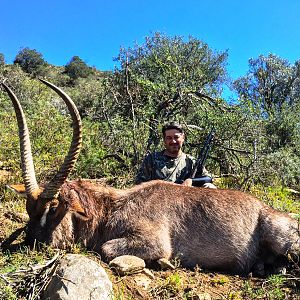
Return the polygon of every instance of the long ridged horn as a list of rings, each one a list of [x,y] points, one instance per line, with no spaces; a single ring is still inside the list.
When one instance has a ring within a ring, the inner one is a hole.
[[[36,200],[39,188],[37,183],[35,174],[30,142],[29,133],[24,113],[20,103],[16,96],[8,86],[2,81],[2,85],[8,94],[12,101],[15,111],[17,119],[19,131],[20,148],[21,156],[21,161],[23,177],[24,182],[27,196],[33,200]]]
[[[65,181],[72,170],[78,158],[82,144],[82,125],[80,115],[75,105],[69,96],[59,88],[53,84],[45,80],[41,79],[39,80],[52,89],[63,99],[66,104],[71,115],[72,120],[73,134],[72,141],[67,155],[65,158],[63,163],[57,173],[53,178],[46,186],[44,190],[41,195],[42,199],[49,200],[56,196],[60,189],[62,185]]]

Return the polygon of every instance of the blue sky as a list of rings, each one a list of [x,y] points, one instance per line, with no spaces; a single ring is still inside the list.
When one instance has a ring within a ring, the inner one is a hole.
[[[106,1],[98,0],[54,0],[48,1],[38,0],[1,0],[0,35],[0,53],[4,54],[7,63],[11,63],[21,48],[28,47],[41,53],[48,63],[56,65],[64,65],[76,54],[88,64],[102,70],[113,69],[114,65],[113,57],[118,55],[120,46],[125,47],[133,46],[135,42],[142,44],[146,36],[158,31],[170,36],[178,35],[186,37],[192,36],[205,42],[213,49],[217,51],[229,50],[228,69],[230,76],[234,79],[247,73],[249,58],[256,58],[261,54],[266,55],[272,53],[288,60],[293,63],[300,58],[300,1],[256,0],[249,1],[227,0],[204,1],[200,0],[172,1],[154,0],[150,1],[138,0],[112,0]]]

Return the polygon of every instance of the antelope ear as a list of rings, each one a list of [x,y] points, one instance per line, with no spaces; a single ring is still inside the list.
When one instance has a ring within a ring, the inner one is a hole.
[[[6,185],[6,187],[15,193],[22,197],[26,198],[27,196],[25,186],[24,184],[18,184],[16,185]],[[34,200],[37,200],[39,196],[43,190],[43,188],[38,188],[34,191],[33,191],[31,196],[32,196]]]
[[[6,185],[6,187],[15,193],[16,193],[22,197],[26,198],[26,194],[25,185],[23,184],[19,184],[15,185]]]
[[[87,221],[89,218],[85,212],[85,210],[84,210],[79,202],[80,201],[73,201],[71,209],[79,218],[85,221]]]

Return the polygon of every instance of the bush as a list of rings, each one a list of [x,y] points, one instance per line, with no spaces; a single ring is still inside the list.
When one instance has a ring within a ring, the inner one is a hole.
[[[47,63],[43,58],[42,54],[38,52],[38,51],[34,49],[29,49],[29,47],[25,48],[20,51],[19,52],[15,58],[14,63],[14,64],[18,64],[22,69],[25,72],[35,76],[40,75],[42,74],[45,66],[47,66]]]
[[[91,73],[91,68],[78,56],[73,56],[69,63],[65,65],[65,73],[73,80],[75,80],[81,77],[81,78],[85,78],[89,76]]]

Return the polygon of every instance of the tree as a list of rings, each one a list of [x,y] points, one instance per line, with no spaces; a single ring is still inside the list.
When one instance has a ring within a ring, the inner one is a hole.
[[[14,64],[19,64],[23,71],[32,75],[38,75],[42,73],[44,69],[47,65],[47,63],[43,58],[42,54],[37,51],[37,50],[26,47],[18,52],[17,56],[15,57]]]
[[[133,126],[143,123],[150,129],[147,150],[152,142],[156,143],[157,129],[158,125],[175,118],[179,121],[195,118],[202,106],[219,105],[218,101],[215,101],[210,97],[204,95],[219,96],[221,92],[221,86],[227,77],[225,68],[227,57],[227,52],[217,53],[211,50],[208,45],[197,39],[190,37],[186,40],[182,37],[169,37],[156,32],[153,36],[147,37],[144,44],[125,49],[121,48],[120,53],[116,60],[119,64],[112,77],[112,81],[115,112],[131,119]]]
[[[245,106],[253,112],[254,112],[257,118],[264,120],[268,135],[270,135],[269,144],[270,152],[290,144],[294,141],[298,131],[298,119],[300,100],[299,92],[300,90],[300,62],[291,65],[288,61],[271,54],[266,57],[261,55],[256,59],[249,60],[249,70],[247,75],[238,79],[234,82],[234,86]]]
[[[71,58],[70,62],[65,65],[65,73],[73,80],[75,80],[81,77],[81,78],[85,78],[89,76],[90,75],[92,71],[90,67],[78,56],[75,56]]]
[[[226,70],[227,52],[218,53],[212,50],[203,42],[194,38],[170,37],[157,33],[152,36],[148,37],[142,45],[136,45],[127,49],[121,48],[119,55],[116,59],[118,66],[113,73],[107,75],[104,80],[97,82],[102,89],[92,97],[87,96],[83,106],[85,112],[92,113],[100,124],[102,131],[106,131],[105,135],[99,137],[99,141],[109,150],[107,157],[123,162],[121,167],[114,168],[114,172],[120,172],[125,164],[127,167],[128,173],[138,167],[140,161],[146,151],[156,149],[160,141],[160,127],[167,121],[176,120],[183,123],[196,125],[208,130],[220,120],[220,116],[224,116],[229,107],[226,102],[219,98],[222,90],[222,84],[227,78]],[[207,130],[190,130],[187,147],[193,147],[193,153],[207,134]],[[94,106],[93,110],[86,108],[91,98]],[[221,128],[229,128],[227,124]]]
[[[246,76],[240,78],[234,82],[234,86],[240,98],[241,103],[249,117],[253,119],[261,128],[261,135],[257,137],[257,149],[259,177],[266,183],[272,178],[276,181],[276,178],[280,178],[282,184],[288,185],[299,183],[299,178],[294,176],[295,172],[295,166],[299,162],[299,158],[300,135],[299,130],[300,98],[299,94],[300,88],[300,61],[293,64],[277,56],[271,54],[267,56],[260,55],[257,59],[249,59],[249,70]],[[294,177],[294,182],[290,179]]]
[[[126,49],[121,49],[117,60],[119,61],[120,67],[115,74],[119,79],[126,97],[129,98],[129,91],[133,94],[135,105],[144,107],[147,102],[156,110],[166,101],[174,102],[164,104],[170,108],[170,104],[175,104],[182,100],[177,96],[191,92],[201,92],[210,95],[220,95],[221,89],[221,85],[224,81],[226,76],[225,66],[227,58],[227,53],[214,53],[206,44],[201,41],[191,37],[186,41],[181,37],[176,36],[172,38],[157,33],[152,36],[146,38],[145,44]]]
[[[248,101],[259,116],[266,118],[269,118],[278,116],[286,109],[292,109],[296,104],[297,106],[300,99],[299,93],[300,89],[300,61],[296,62],[295,65],[291,65],[288,61],[272,54],[266,56],[261,55],[258,59],[249,59],[249,70],[247,75],[238,79],[234,83],[234,87],[243,101]]]

